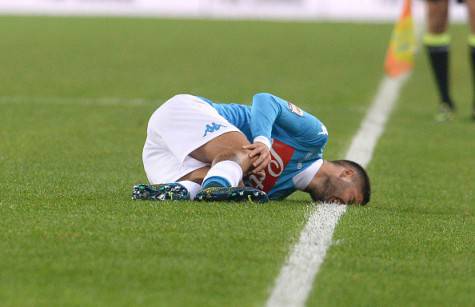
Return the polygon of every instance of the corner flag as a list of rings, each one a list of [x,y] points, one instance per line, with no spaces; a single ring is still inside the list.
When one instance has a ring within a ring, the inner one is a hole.
[[[397,77],[407,72],[411,71],[414,65],[414,56],[416,49],[416,43],[412,13],[412,0],[404,0],[403,9],[402,13],[393,30],[384,66],[386,74],[390,77]]]

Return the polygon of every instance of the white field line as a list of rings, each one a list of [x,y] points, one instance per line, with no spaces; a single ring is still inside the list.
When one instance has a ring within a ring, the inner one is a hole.
[[[158,106],[164,102],[161,100],[153,100],[138,98],[125,98],[103,97],[96,98],[78,97],[52,97],[18,96],[0,96],[0,105],[15,104],[25,104],[29,103],[38,104],[61,105],[75,105],[98,106],[133,106],[154,105]]]
[[[333,233],[339,219],[346,211],[346,206],[331,204],[320,204],[311,214],[307,223],[301,233],[298,241],[280,272],[270,296],[266,304],[269,307],[299,307],[304,305],[313,285],[314,280],[325,257],[327,250],[331,246]],[[376,144],[383,131],[388,118],[397,100],[401,88],[407,79],[408,75],[396,79],[384,78],[380,84],[378,91],[367,114],[354,138],[346,155],[346,159],[354,160],[365,167],[371,159]]]

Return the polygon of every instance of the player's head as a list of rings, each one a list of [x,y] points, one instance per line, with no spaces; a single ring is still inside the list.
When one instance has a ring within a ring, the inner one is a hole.
[[[327,202],[334,202],[342,204],[357,204],[366,205],[370,200],[371,189],[369,177],[365,169],[355,162],[348,160],[337,160],[333,161],[325,161],[323,166],[317,174],[307,190],[310,194],[313,200]]]

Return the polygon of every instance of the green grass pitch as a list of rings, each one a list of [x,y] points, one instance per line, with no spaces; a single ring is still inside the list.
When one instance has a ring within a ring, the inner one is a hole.
[[[258,205],[134,202],[129,199],[132,184],[146,181],[140,160],[147,119],[158,105],[176,93],[188,92],[223,101],[248,102],[255,92],[268,91],[287,98],[321,118],[330,131],[326,159],[342,158],[382,78],[382,62],[391,30],[389,25],[200,21],[108,18],[0,17],[0,306],[263,306],[280,268],[314,205],[305,194],[297,194],[287,201]],[[416,71],[404,90],[369,167],[374,187],[373,202],[366,208],[351,208],[338,224],[334,240],[307,304],[311,306],[432,305],[461,306],[475,305],[475,124],[468,119],[471,88],[464,40],[467,32],[461,27],[454,27],[453,73],[455,96],[460,112],[455,122],[440,125],[432,121],[437,99],[424,55],[418,55]]]

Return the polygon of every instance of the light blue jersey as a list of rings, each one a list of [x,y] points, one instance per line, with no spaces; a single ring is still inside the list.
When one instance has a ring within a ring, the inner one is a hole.
[[[215,103],[208,99],[200,97],[216,109],[218,113],[243,132],[251,143],[257,137],[264,137],[272,144],[271,153],[272,160],[265,171],[265,176],[252,175],[245,180],[246,184],[260,189],[268,193],[270,199],[283,199],[298,189],[295,177],[303,172],[317,161],[323,159],[323,152],[328,139],[328,133],[326,127],[314,116],[302,110],[290,102],[271,94],[261,93],[254,96],[251,106],[236,104],[225,104]]]

